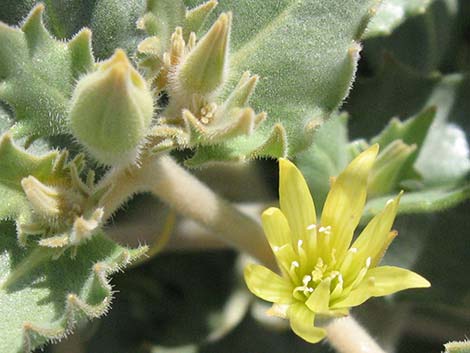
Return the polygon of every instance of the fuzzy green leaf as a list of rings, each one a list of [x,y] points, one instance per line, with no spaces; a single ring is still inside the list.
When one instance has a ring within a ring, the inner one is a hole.
[[[333,117],[319,128],[313,143],[308,149],[297,156],[296,162],[307,180],[310,190],[313,196],[316,209],[318,214],[320,214],[325,200],[330,187],[330,177],[339,175],[351,160],[347,150],[348,141],[347,136],[347,114]]]
[[[128,0],[124,1],[118,0],[97,0],[94,6],[90,22],[90,28],[92,29],[94,38],[93,43],[94,52],[97,57],[103,59],[108,58],[118,48],[123,48],[130,56],[134,53],[139,42],[143,37],[144,33],[137,28],[136,24],[137,20],[145,11],[145,1],[141,0]]]
[[[387,35],[391,34],[393,30],[406,20],[409,17],[424,13],[431,2],[431,0],[384,0],[379,7],[376,14],[368,26],[363,38],[369,38],[379,36]]]
[[[404,214],[425,213],[435,212],[453,207],[470,198],[470,186],[469,184],[453,189],[447,189],[443,188],[437,189],[427,189],[420,191],[414,191],[405,193],[401,198],[398,213]],[[366,222],[382,210],[383,210],[387,201],[396,196],[397,195],[390,195],[383,197],[375,198],[367,202],[361,222]]]
[[[85,29],[80,32],[70,41],[65,43],[54,39],[44,27],[42,17],[44,7],[41,3],[35,7],[20,28],[9,27],[0,21],[0,45],[2,49],[0,53],[0,98],[14,109],[16,124],[11,128],[16,136],[32,136],[36,137],[56,135],[67,131],[66,126],[66,117],[69,98],[76,80],[79,76],[92,68],[94,61],[91,51],[91,32]]]
[[[455,31],[457,27],[458,1],[454,0],[434,0],[429,2],[425,12],[409,18],[403,23],[388,36],[384,37],[369,37],[365,43],[363,56],[370,68],[376,71],[383,65],[383,53],[387,52],[391,54],[404,64],[422,73],[431,73],[442,68],[442,65],[455,65],[448,61],[448,56],[454,55],[455,47],[459,39],[459,33]],[[384,3],[391,2],[399,2],[419,10],[419,5],[414,5],[420,0],[385,0]],[[445,72],[455,71],[446,67]]]
[[[336,1],[305,0],[301,1],[283,0],[273,5],[265,2],[239,1],[222,1],[217,7],[215,16],[224,11],[233,11],[233,27],[231,41],[230,77],[234,83],[246,69],[260,76],[260,80],[250,102],[255,111],[267,111],[268,117],[251,136],[236,138],[226,143],[227,159],[261,156],[274,156],[293,155],[310,144],[315,127],[330,115],[332,111],[338,107],[347,94],[355,72],[360,46],[354,41],[359,39],[377,2],[370,0]],[[272,129],[280,123],[286,133],[287,140],[281,143],[288,148],[274,148],[265,142],[279,143],[272,135],[278,133]],[[200,2],[187,0],[186,4],[192,7]]]
[[[107,313],[112,297],[112,290],[107,277],[144,253],[145,249],[128,250],[107,239],[101,234],[96,236],[86,244],[79,247],[75,259],[71,259],[67,253],[56,260],[50,260],[54,250],[39,248],[20,248],[17,242],[14,224],[3,222],[0,226],[0,247],[2,251],[0,257],[1,281],[0,290],[0,311],[2,318],[0,325],[0,351],[6,353],[17,353],[28,352],[52,340],[58,340],[70,333],[76,324],[86,318],[95,318]]]
[[[387,64],[377,76],[367,79],[358,80],[346,107],[347,111],[352,115],[350,130],[352,135],[365,136],[375,134],[392,116],[406,116],[410,114],[415,114],[427,107],[436,106],[436,114],[415,164],[416,170],[422,175],[424,184],[432,187],[442,184],[456,185],[466,176],[470,169],[469,149],[464,132],[457,126],[449,121],[466,124],[470,113],[470,107],[468,103],[468,89],[470,85],[469,75],[455,74],[443,76],[438,74],[422,75],[400,64],[390,57],[386,57]],[[366,125],[360,122],[367,121]]]
[[[0,21],[13,25],[19,22],[28,15],[32,7],[40,3],[44,3],[47,8],[47,12],[44,17],[45,22],[52,33],[57,37],[61,39],[70,38],[82,28],[88,26],[93,8],[98,0],[83,0],[79,2],[72,0],[18,0],[16,1],[7,1],[2,4],[2,11],[0,14]]]
[[[9,134],[5,134],[0,139],[0,196],[2,200],[0,207],[0,219],[12,219],[20,217],[29,211],[29,204],[23,191],[21,184],[21,180],[26,177],[31,175],[35,177],[39,180],[45,182],[50,178],[53,172],[54,163],[58,156],[58,152],[51,152],[38,157],[15,146]]]
[[[437,187],[441,185],[457,185],[467,176],[470,171],[470,151],[465,132],[456,125],[452,124],[434,124],[418,158],[416,162],[416,169],[423,177],[423,183],[427,186]]]

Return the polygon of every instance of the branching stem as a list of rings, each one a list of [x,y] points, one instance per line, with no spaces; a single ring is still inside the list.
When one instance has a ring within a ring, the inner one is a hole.
[[[276,268],[274,258],[258,221],[241,212],[228,202],[222,199],[190,173],[178,164],[170,157],[166,155],[156,157],[150,157],[142,161],[141,165],[125,169],[119,169],[113,170],[104,178],[99,187],[110,185],[110,190],[103,199],[100,206],[104,207],[105,219],[109,218],[129,197],[138,192],[150,192],[169,205],[177,212],[200,223],[225,242],[249,254],[272,268]]]

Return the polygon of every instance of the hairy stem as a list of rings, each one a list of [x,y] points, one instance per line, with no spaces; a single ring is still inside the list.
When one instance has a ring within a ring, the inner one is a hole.
[[[147,169],[144,174],[145,178],[143,182],[152,193],[171,206],[178,212],[196,221],[209,229],[216,235],[220,237],[226,242],[241,250],[246,252],[271,267],[274,266],[274,260],[261,227],[256,220],[242,213],[229,203],[219,197],[209,188],[167,156],[163,156],[148,164]]]
[[[334,320],[326,327],[328,340],[331,346],[339,353],[386,353],[365,330],[352,316],[346,317]]]
[[[246,252],[271,268],[275,268],[275,261],[259,222],[255,219],[241,212],[230,203],[222,199],[190,173],[179,165],[170,156],[164,155],[157,157],[149,157],[143,161],[140,167],[135,166],[130,168],[112,171],[104,178],[99,187],[110,186],[110,189],[101,202],[105,214],[104,219],[109,218],[129,197],[138,192],[150,192],[169,205],[177,212],[203,225],[222,240],[240,250]]]

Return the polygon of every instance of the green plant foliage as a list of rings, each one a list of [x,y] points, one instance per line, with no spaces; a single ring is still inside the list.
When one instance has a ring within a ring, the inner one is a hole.
[[[75,80],[82,74],[92,68],[94,63],[90,43],[91,34],[88,30],[84,30],[75,35],[73,39],[66,43],[54,39],[45,28],[42,21],[43,5],[36,5],[20,28],[12,28],[0,22],[0,44],[2,48],[0,55],[0,99],[8,103],[14,110],[16,123],[12,130],[17,137],[27,136],[36,137],[55,135],[66,131],[66,123],[67,105]]]
[[[422,73],[428,73],[445,68],[449,65],[453,66],[456,64],[449,61],[448,57],[454,55],[460,39],[458,24],[458,0],[433,0],[427,2],[428,8],[418,16],[411,17],[388,36],[383,38],[377,37],[369,38],[365,43],[364,56],[369,66],[374,70],[378,70],[382,64],[384,51],[390,53],[401,62]],[[386,3],[397,2],[402,3],[410,9],[419,10],[418,3],[423,1],[406,0],[392,1],[384,1],[385,8],[389,8]],[[380,21],[380,10],[375,20]],[[416,50],[418,42],[420,50]],[[388,15],[388,20],[394,17]]]
[[[399,213],[412,213],[433,212],[452,207],[470,197],[470,186],[463,180],[470,169],[467,143],[462,131],[454,126],[445,127],[452,131],[445,136],[440,135],[432,139],[434,133],[430,129],[435,118],[435,109],[431,108],[403,122],[393,118],[380,134],[371,139],[370,143],[379,143],[382,151],[376,164],[380,164],[382,154],[387,152],[387,147],[398,141],[406,145],[417,146],[412,153],[395,165],[391,159],[389,163],[392,169],[383,175],[385,179],[379,182],[379,191],[382,183],[387,183],[382,192],[374,192],[367,204],[363,222],[367,221],[383,209],[387,201],[404,188],[406,192],[400,201]],[[347,137],[346,116],[334,118],[319,129],[314,142],[310,148],[298,156],[297,163],[305,175],[318,208],[329,189],[329,178],[337,175],[359,150],[362,150],[369,145],[363,141],[358,141],[348,144]],[[425,168],[420,168],[419,161],[429,161]],[[447,168],[442,168],[442,163],[449,163]],[[428,158],[423,158],[424,153],[428,154]],[[430,162],[437,160],[433,166]]]
[[[143,37],[144,33],[136,27],[136,20],[144,13],[145,7],[145,1],[141,0],[126,0],[125,2],[118,0],[96,0],[90,18],[89,26],[93,32],[93,45],[94,53],[98,58],[103,59],[107,58],[112,55],[116,48],[122,48],[130,55],[134,53],[137,45]]]
[[[198,160],[218,158],[227,160],[243,157],[293,155],[310,143],[316,125],[327,119],[330,113],[340,104],[347,93],[354,74],[360,48],[354,41],[359,39],[371,13],[371,9],[377,4],[373,1],[282,1],[273,6],[267,3],[257,2],[224,1],[216,8],[218,13],[225,11],[233,11],[234,21],[231,42],[231,67],[230,76],[234,81],[247,69],[261,77],[251,103],[255,110],[267,110],[268,119],[250,136],[237,138],[221,146],[217,146],[217,154],[204,155],[214,150],[198,151]],[[195,6],[196,2],[187,0],[186,5]],[[279,144],[284,135],[287,140]]]
[[[47,0],[43,1],[33,0],[20,0],[16,1],[4,1],[2,4],[2,11],[0,14],[0,20],[11,25],[21,22],[22,19],[26,17],[32,8],[39,3],[43,3],[47,8],[47,12],[45,15],[45,21],[53,34],[57,37],[63,39],[70,38],[83,27],[87,26],[93,7],[97,1],[95,0],[83,0],[79,2],[71,0]],[[62,16],[65,12],[68,16]]]
[[[31,175],[44,182],[50,181],[54,173],[54,166],[59,154],[58,152],[50,152],[41,156],[37,156],[20,149],[14,145],[10,135],[5,133],[0,139],[0,196],[3,201],[0,207],[0,219],[4,220],[8,219],[25,218],[30,212],[30,207],[21,185],[21,180],[26,177]]]
[[[7,353],[16,353],[27,352],[52,340],[57,341],[69,334],[76,324],[87,318],[95,318],[103,315],[109,308],[112,297],[112,289],[108,281],[108,276],[117,271],[145,252],[145,248],[134,250],[128,250],[108,240],[102,235],[98,235],[86,244],[79,248],[75,259],[63,256],[56,260],[50,261],[55,251],[34,247],[26,249],[18,246],[14,224],[3,222],[0,227],[0,245],[2,252],[0,257],[1,277],[0,297],[2,321],[0,325],[0,351]]]
[[[405,21],[409,17],[425,13],[426,9],[430,4],[432,0],[384,0],[379,7],[376,14],[368,26],[364,36],[365,39],[379,36],[390,35],[396,27],[397,27]]]
[[[320,213],[330,187],[330,178],[338,175],[348,164],[351,160],[350,155],[348,152],[347,113],[342,115],[333,117],[319,128],[319,131],[316,133],[314,142],[306,151],[301,153],[297,156],[296,161],[306,178],[311,192],[314,198],[314,201],[317,212]]]

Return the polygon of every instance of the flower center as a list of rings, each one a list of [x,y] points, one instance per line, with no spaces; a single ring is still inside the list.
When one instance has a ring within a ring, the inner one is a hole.
[[[316,264],[314,268],[310,273],[303,276],[302,280],[302,284],[294,288],[293,292],[293,296],[297,299],[303,301],[307,299],[314,291],[321,281],[329,279],[331,282],[331,288],[335,291],[338,286],[342,287],[343,282],[343,278],[340,272],[336,270],[330,270],[327,265],[321,257],[319,257]]]

